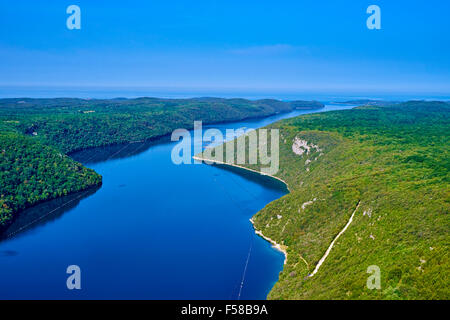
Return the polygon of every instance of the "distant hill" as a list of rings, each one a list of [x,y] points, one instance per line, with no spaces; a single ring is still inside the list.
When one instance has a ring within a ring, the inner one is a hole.
[[[295,109],[312,109],[310,108],[320,109],[325,107],[325,105],[320,102],[316,101],[312,101],[296,100],[297,101],[292,101],[290,102],[291,106]]]
[[[400,103],[402,102],[396,101],[387,101],[381,100],[363,99],[359,99],[357,100],[350,100],[342,102],[333,102],[333,104],[341,104],[360,105],[380,106],[386,106]]]
[[[44,99],[17,98],[13,99],[0,99],[0,123],[22,134],[31,135],[40,142],[56,148],[65,153],[71,152],[87,148],[127,142],[142,141],[171,133],[176,128],[192,128],[194,120],[200,120],[209,124],[221,122],[242,120],[247,118],[262,117],[298,109],[317,109],[323,107],[321,103],[314,101],[302,101],[286,102],[272,99],[256,100],[212,98],[181,99],[138,98],[134,99],[84,99],[66,98]]]

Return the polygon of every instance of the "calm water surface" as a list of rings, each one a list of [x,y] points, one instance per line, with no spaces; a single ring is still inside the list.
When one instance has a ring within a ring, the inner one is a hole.
[[[103,176],[103,186],[91,194],[55,201],[37,208],[29,216],[46,214],[45,218],[14,237],[0,242],[0,298],[54,299],[237,299],[241,291],[240,299],[265,299],[282,269],[284,256],[266,241],[255,235],[249,219],[268,203],[286,194],[286,189],[275,182],[247,173],[239,173],[208,165],[173,165],[170,157],[174,142],[162,141],[148,145],[127,145],[86,151],[75,156]],[[258,128],[284,118],[317,111],[303,110],[261,119],[213,126],[222,130],[229,128]],[[82,276],[82,290],[67,290],[66,285],[66,267],[73,264],[80,266]],[[350,106],[327,106],[325,110],[350,108]],[[240,290],[242,278],[245,284]],[[248,266],[244,275],[247,258]]]

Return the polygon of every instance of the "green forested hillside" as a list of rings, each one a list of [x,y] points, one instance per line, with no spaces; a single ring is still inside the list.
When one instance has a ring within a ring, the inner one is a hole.
[[[302,108],[323,108],[322,104],[317,102],[303,101],[284,102],[276,100],[257,100],[209,98],[185,99],[161,99],[151,98],[98,100],[78,99],[62,99],[0,99],[0,122],[11,127],[24,134],[29,135],[43,143],[54,147],[65,153],[91,147],[128,142],[140,141],[168,134],[177,128],[192,128],[194,120],[211,123],[240,120],[255,117],[261,117]]]
[[[450,299],[449,233],[450,191],[450,104],[438,102],[410,102],[391,106],[369,106],[348,110],[306,115],[278,122],[268,128],[280,128],[280,171],[275,175],[286,181],[291,193],[269,204],[254,216],[255,228],[278,243],[287,247],[288,259],[280,278],[269,295],[269,299]],[[381,272],[381,289],[370,290],[365,286],[368,278],[367,267],[377,265]],[[355,210],[355,215],[347,230],[341,235],[316,274],[308,278],[333,240],[346,224]],[[295,140],[300,145],[305,142],[311,150],[300,155],[292,150]],[[259,169],[257,165],[246,165],[250,168]]]
[[[194,120],[202,120],[206,123],[211,123],[266,116],[299,108],[323,108],[321,103],[304,101],[286,102],[274,100],[257,100],[208,98],[188,99],[160,99],[152,98],[99,100],[62,98],[58,99],[21,99],[0,99],[0,229],[10,222],[17,212],[38,202],[82,190],[101,183],[101,177],[93,171],[82,166],[65,155],[70,152],[90,147],[129,142],[140,141],[168,134],[176,128],[192,128]]]
[[[57,197],[85,189],[90,186],[101,184],[101,176],[71,159],[67,156],[52,148],[41,144],[29,137],[12,132],[2,131],[0,135],[0,229],[10,222],[14,214],[25,208],[41,201]]]

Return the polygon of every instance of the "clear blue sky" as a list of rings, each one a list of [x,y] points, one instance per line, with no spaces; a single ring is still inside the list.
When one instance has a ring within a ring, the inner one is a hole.
[[[185,0],[107,1],[103,0],[63,1],[14,0],[0,2],[0,85],[121,86],[199,88],[236,88],[243,89],[301,91],[316,90],[424,92],[450,93],[450,0],[387,0],[283,1]],[[73,3],[81,7],[81,30],[67,30],[66,25],[66,8]],[[366,7],[376,3],[381,9],[381,30],[368,30],[366,26]]]

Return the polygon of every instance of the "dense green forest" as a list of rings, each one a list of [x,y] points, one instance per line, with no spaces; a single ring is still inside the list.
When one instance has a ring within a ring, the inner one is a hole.
[[[280,171],[275,175],[288,183],[290,193],[268,205],[253,217],[255,228],[287,249],[288,259],[279,279],[269,295],[269,299],[450,299],[449,235],[450,191],[450,103],[421,101],[385,106],[364,106],[350,110],[311,114],[281,121],[266,127],[280,129]],[[366,269],[372,265],[379,266],[381,273],[381,289],[369,290],[365,284],[370,275]],[[309,277],[333,240],[348,222],[355,211],[352,223],[335,243],[327,258],[313,277]],[[258,171],[259,165],[244,165]],[[305,144],[309,149],[300,146]]]
[[[152,98],[99,100],[62,98],[58,99],[38,99],[20,98],[18,99],[0,99],[0,229],[10,223],[16,213],[23,209],[39,202],[82,190],[101,183],[101,176],[69,158],[66,154],[86,148],[120,143],[142,141],[168,134],[177,128],[192,128],[194,120],[202,120],[206,123],[240,120],[255,117],[261,117],[302,108],[323,108],[322,103],[303,101],[285,102],[274,100],[257,100],[208,98],[186,99],[160,99]]]
[[[101,183],[101,176],[71,159],[53,148],[45,146],[29,137],[14,132],[0,131],[0,230],[10,222],[14,214],[25,208],[41,201],[50,199],[76,192]]]
[[[163,99],[151,98],[98,100],[80,99],[64,99],[0,99],[0,122],[47,145],[55,147],[62,152],[67,153],[91,147],[101,146],[119,143],[142,141],[168,134],[178,128],[193,128],[193,120],[202,121],[209,124],[213,123],[242,120],[248,118],[267,116],[296,109],[319,109],[323,107],[321,103],[314,101],[299,101],[285,102],[267,99],[263,100],[227,99],[215,98],[179,99]]]

